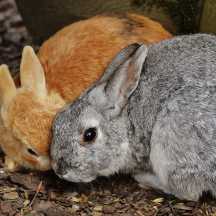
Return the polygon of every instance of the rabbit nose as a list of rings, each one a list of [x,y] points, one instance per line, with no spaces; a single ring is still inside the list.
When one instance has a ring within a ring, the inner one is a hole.
[[[62,175],[66,174],[66,172],[67,164],[61,159],[59,162],[55,163],[54,163],[53,167],[57,175],[64,176]]]

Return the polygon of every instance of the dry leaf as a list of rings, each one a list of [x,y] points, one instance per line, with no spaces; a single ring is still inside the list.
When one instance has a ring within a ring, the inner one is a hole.
[[[74,205],[70,208],[69,212],[70,210],[70,213],[74,213],[78,211],[80,208],[78,205]]]
[[[102,212],[92,212],[92,216],[102,216]]]
[[[3,199],[6,200],[14,200],[18,198],[19,198],[19,196],[17,192],[8,192],[10,193],[6,193],[3,195]]]
[[[16,188],[6,187],[0,187],[0,193],[8,193],[14,191],[16,191]]]
[[[103,210],[103,206],[95,206],[93,209],[93,211],[101,212]]]
[[[88,202],[88,197],[85,195],[83,194],[79,197],[73,197],[70,199],[74,202],[79,203],[84,203]]]
[[[29,205],[30,201],[31,200],[26,200],[23,202],[23,206],[26,207]]]
[[[162,203],[164,200],[164,198],[160,197],[161,198],[157,198],[153,200],[152,201],[152,202],[157,203]]]
[[[189,211],[193,209],[192,207],[187,206],[183,203],[178,203],[174,205],[175,210],[176,209],[185,210]]]

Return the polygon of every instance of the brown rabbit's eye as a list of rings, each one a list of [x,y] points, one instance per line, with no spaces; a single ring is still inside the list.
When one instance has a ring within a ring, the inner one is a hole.
[[[28,153],[34,156],[38,156],[38,154],[34,151],[32,149],[28,148],[27,151],[28,149]]]
[[[87,128],[89,129],[85,130],[83,138],[84,140],[84,142],[91,142],[95,140],[97,135],[97,129],[95,128]]]

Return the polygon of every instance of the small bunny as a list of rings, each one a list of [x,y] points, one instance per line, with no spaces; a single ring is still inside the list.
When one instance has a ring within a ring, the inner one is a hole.
[[[49,148],[48,143],[50,139],[50,129],[54,115],[65,103],[59,94],[52,92],[48,92],[46,86],[44,72],[42,67],[36,55],[31,47],[26,46],[23,51],[20,72],[21,87],[16,88],[15,84],[6,65],[0,65],[0,102],[1,108],[0,117],[0,135],[1,133],[0,146],[6,155],[5,162],[6,168],[11,171],[17,170],[20,166],[42,170],[46,170],[50,168]]]
[[[141,186],[149,186],[174,195],[182,199],[198,200],[204,191],[209,191],[216,197],[216,55],[216,36],[198,34],[189,36],[181,36],[152,45],[148,47],[145,45],[133,44],[122,50],[109,65],[101,79],[97,82],[70,105],[57,114],[53,124],[53,138],[51,148],[52,167],[59,177],[72,182],[90,182],[98,176],[107,176],[120,172],[131,173]]]
[[[11,77],[7,67],[3,64],[0,68],[0,96],[1,100],[0,127],[0,146],[6,154],[5,164],[7,169],[14,171],[18,169],[22,166],[27,168],[39,170],[45,170],[50,169],[50,165],[49,148],[51,140],[51,127],[52,121],[57,111],[64,106],[64,104],[75,99],[86,88],[100,76],[109,62],[120,49],[129,44],[138,41],[149,43],[156,42],[171,37],[171,34],[166,31],[160,24],[145,17],[133,14],[128,14],[123,16],[105,15],[98,16],[72,24],[66,27],[53,36],[43,44],[39,51],[39,60],[32,48],[28,47],[24,49],[21,63],[20,74],[21,85],[16,87]]]

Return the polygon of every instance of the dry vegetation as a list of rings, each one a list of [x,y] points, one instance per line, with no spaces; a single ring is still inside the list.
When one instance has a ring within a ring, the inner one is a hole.
[[[193,202],[181,201],[177,199],[152,190],[146,190],[142,189],[128,176],[115,176],[109,179],[101,178],[94,182],[88,185],[68,183],[57,178],[53,172],[43,173],[32,173],[26,172],[8,173],[3,170],[3,153],[0,156],[0,216],[20,216],[24,215],[29,216],[61,216],[78,215],[87,216],[118,215],[127,216],[178,215],[216,215],[216,205],[214,200],[204,200],[198,203]],[[28,35],[18,14],[17,13],[11,0],[0,0],[0,64],[5,63],[9,64],[13,71],[17,71],[19,63],[21,50],[24,44],[29,43]]]

